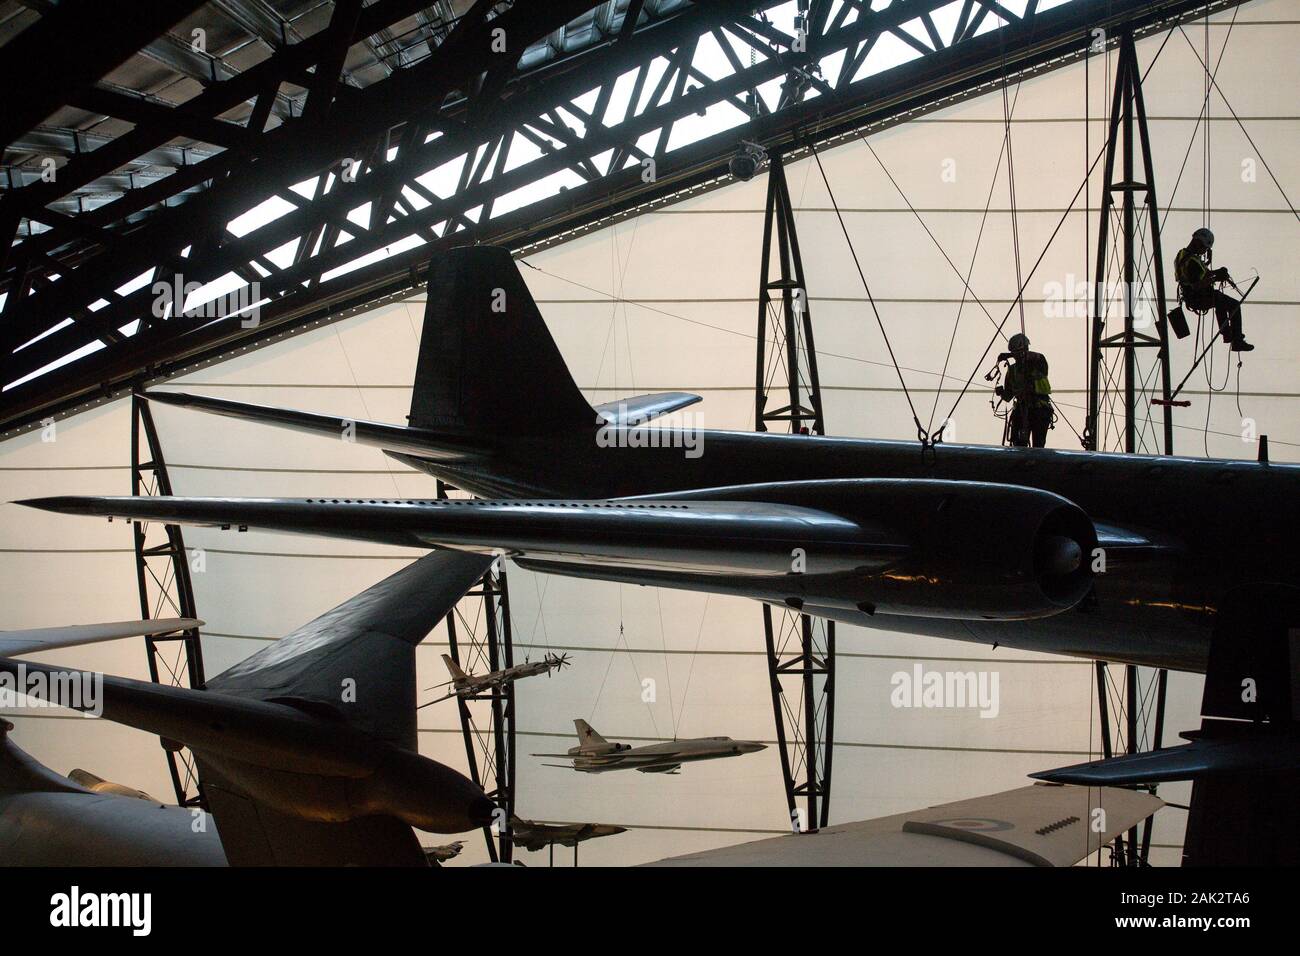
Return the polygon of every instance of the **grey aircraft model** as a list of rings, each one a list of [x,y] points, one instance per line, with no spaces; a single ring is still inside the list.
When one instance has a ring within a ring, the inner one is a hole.
[[[479,675],[466,674],[449,655],[443,654],[442,658],[452,678],[450,692],[421,706],[422,707],[454,697],[468,698],[526,677],[546,674],[569,665],[568,655],[547,653],[541,661],[525,663]]]
[[[489,823],[496,808],[478,786],[458,772],[417,753],[415,647],[491,564],[491,558],[445,551],[429,554],[210,680],[202,691],[105,676],[97,699],[104,718],[156,734],[170,745],[191,748],[216,829],[195,830],[193,810],[86,787],[39,765],[14,745],[6,727],[0,749],[0,842],[7,862],[42,865],[428,865],[412,827],[438,833],[466,832]],[[61,673],[54,667],[0,657],[0,675]],[[50,641],[12,641],[8,654],[50,649]]]
[[[579,843],[592,839],[620,834],[627,831],[625,827],[609,824],[587,823],[547,823],[515,818],[511,820],[510,835],[513,844],[528,851],[533,852],[559,845],[576,849]]]
[[[608,741],[581,718],[574,720],[579,745],[562,754],[532,754],[538,757],[564,757],[573,759],[571,765],[546,764],[586,773],[601,773],[619,770],[634,769],[644,773],[678,773],[683,763],[734,757],[767,749],[765,744],[726,737],[712,737],[676,740],[637,747],[622,743]]]
[[[58,497],[24,503],[56,512],[316,534],[367,541],[507,554],[521,566],[550,573],[743,596],[849,624],[1005,647],[1204,673],[1217,646],[1268,645],[1300,624],[1300,465],[1091,452],[908,442],[647,426],[644,421],[697,400],[682,393],[638,397],[593,408],[578,389],[507,250],[489,247],[455,249],[434,259],[408,425],[349,421],[354,439],[486,500],[283,499]],[[151,400],[338,438],[342,422],[333,416],[160,391]]]

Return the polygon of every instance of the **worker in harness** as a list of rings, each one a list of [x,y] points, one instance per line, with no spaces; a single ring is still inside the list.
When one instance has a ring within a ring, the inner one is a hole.
[[[1214,234],[1207,228],[1199,228],[1193,234],[1188,246],[1178,252],[1175,261],[1175,274],[1182,302],[1192,311],[1203,314],[1213,309],[1223,338],[1233,351],[1240,352],[1252,351],[1255,347],[1246,341],[1243,334],[1240,302],[1222,292],[1218,287],[1222,283],[1233,284],[1227,268],[1210,269]]]
[[[1030,341],[1024,333],[1016,333],[1009,341],[1010,351],[999,356],[999,361],[1014,360],[1007,368],[1003,382],[994,389],[998,397],[1013,404],[1008,418],[1007,435],[1011,445],[1021,447],[1045,447],[1047,432],[1052,426],[1054,416],[1048,372],[1048,362],[1042,354],[1029,350]]]

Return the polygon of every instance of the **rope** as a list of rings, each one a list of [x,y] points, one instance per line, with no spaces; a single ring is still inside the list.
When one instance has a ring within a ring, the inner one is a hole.
[[[690,666],[685,687],[683,693],[683,700],[677,717],[673,722],[673,740],[677,739],[680,723],[683,717],[691,683],[695,663],[699,656],[698,652],[702,637],[712,594],[706,594],[695,646],[690,658]]]
[[[921,424],[916,408],[896,357],[883,322],[861,265],[850,235],[828,179],[818,152],[813,142],[808,139],[809,149],[816,162],[856,267],[894,368],[907,401],[917,430],[918,439],[924,447],[930,445],[928,432]]]
[[[1014,161],[1010,107],[1007,91],[1007,78],[1005,52],[1004,46],[1002,52],[1002,81],[1001,94],[1004,117],[1004,135],[1007,159],[1009,200],[1011,216],[1013,247],[1017,286],[1023,291],[1021,280],[1022,269],[1015,184]],[[1023,298],[1019,293],[1015,299],[1019,307],[1020,329],[1022,334],[1026,332],[1026,325]],[[1003,34],[999,32],[1000,46],[1002,46]]]
[[[1300,215],[1268,163],[1250,135],[1244,124],[1226,97],[1213,74],[1210,74],[1210,84],[1214,91],[1218,93],[1228,111],[1235,121],[1277,188],[1288,208],[1296,219],[1300,222]],[[1200,54],[1180,24],[1178,28],[1182,33],[1193,53],[1200,60]],[[1208,72],[1208,65],[1202,59],[1202,65]]]
[[[998,326],[996,331],[966,380],[947,418],[951,419],[962,399],[969,390],[976,376],[984,365],[990,350],[1005,326],[1016,306],[1021,299],[1026,286],[1032,279],[1076,203],[1081,193],[1089,186],[1092,173],[1107,149],[1109,136],[1103,142],[1097,154],[1088,167],[1080,184],[1045,244],[1029,273],[1020,285],[1015,300]],[[1172,26],[1142,77],[1143,82],[1154,67],[1164,50],[1173,29]]]

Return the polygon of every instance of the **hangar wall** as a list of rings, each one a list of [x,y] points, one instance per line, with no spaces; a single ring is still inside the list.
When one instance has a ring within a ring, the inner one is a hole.
[[[630,832],[583,846],[584,863],[630,864],[788,830],[776,751],[687,767],[680,776],[576,775],[528,754],[570,747],[573,717],[584,717],[609,738],[633,741],[722,734],[771,742],[773,734],[758,607],[739,600],[540,576],[510,568],[513,625],[520,654],[568,651],[575,667],[519,684],[519,813],[540,820],[617,822]],[[761,178],[717,190],[529,256],[524,273],[580,386],[594,402],[663,388],[703,394],[695,421],[708,428],[751,429],[757,271],[765,183]],[[970,286],[997,322],[1013,307],[1016,274],[1005,167],[993,177],[1003,133],[1003,100],[995,94],[823,153],[823,163],[923,421],[937,398],[937,424],[974,368],[977,386],[954,414],[956,441],[997,443],[1002,425],[989,414],[978,360],[994,323],[962,295],[962,284],[890,180],[885,167],[959,269],[975,261]],[[1098,748],[1092,673],[1087,663],[841,627],[833,820],[855,820],[1018,786],[1028,771],[1079,761]],[[1193,406],[1177,413],[1176,451],[1252,458],[1245,417],[1270,435],[1274,460],[1296,460],[1297,275],[1290,261],[1298,223],[1282,194],[1300,196],[1294,91],[1300,84],[1295,0],[1259,0],[1215,19],[1208,32],[1212,58],[1230,35],[1216,81],[1251,135],[1253,147],[1218,97],[1211,97],[1209,222],[1218,236],[1219,261],[1243,276],[1254,266],[1264,278],[1247,314],[1247,331],[1260,348],[1245,360],[1238,413],[1231,385],[1210,404],[1203,377],[1187,387]],[[214,673],[403,565],[414,552],[310,538],[186,530],[187,545],[204,550],[204,570],[194,576],[209,674]],[[222,397],[401,423],[406,412],[424,301],[416,296],[176,380],[174,386]],[[177,494],[428,496],[433,484],[376,451],[160,406],[155,412]],[[805,159],[787,168],[798,215],[831,434],[913,438],[912,420],[815,164]],[[130,618],[138,614],[129,526],[43,514],[4,504],[0,543],[0,587],[6,628]],[[1085,68],[1080,64],[1009,88],[1022,271],[1028,273],[1102,141],[1109,82],[1100,56],[1087,67],[1089,124],[1084,123]],[[1145,84],[1166,223],[1166,262],[1203,219],[1203,140],[1192,137],[1203,96],[1203,28],[1173,33]],[[0,445],[5,501],[39,494],[128,492],[130,413],[122,401],[58,424],[52,443],[36,433]],[[1076,428],[1083,420],[1086,319],[1049,315],[1053,285],[1092,275],[1085,235],[1095,236],[1099,174],[1090,185],[1092,212],[1073,211],[1025,289],[1025,330],[1051,361],[1054,392]],[[60,772],[78,765],[164,797],[169,793],[162,755],[147,736],[74,715],[18,712],[16,740]],[[976,709],[902,709],[891,706],[892,675],[923,668],[998,674],[998,716],[984,719]],[[451,702],[421,711],[422,752],[458,767],[465,759]],[[126,642],[49,655],[47,659],[145,678],[143,648]],[[1174,674],[1168,724],[1173,732],[1195,726],[1200,680]],[[1185,814],[1169,808],[1159,818],[1153,862],[1175,863]],[[440,631],[419,651],[421,688],[443,681]],[[1079,447],[1063,422],[1048,440],[1056,448]],[[1190,365],[1191,342],[1174,346],[1176,377]],[[1159,36],[1138,45],[1144,68],[1161,48]],[[470,836],[462,862],[484,860],[482,842]],[[1244,160],[1264,159],[1282,187],[1261,167],[1246,182]],[[939,377],[959,310],[948,376]],[[655,701],[641,700],[646,678],[655,681]],[[1168,787],[1172,800],[1186,802],[1186,787]],[[1228,369],[1219,351],[1213,388]]]

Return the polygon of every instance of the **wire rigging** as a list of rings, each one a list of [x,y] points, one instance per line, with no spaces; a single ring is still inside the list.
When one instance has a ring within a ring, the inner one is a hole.
[[[809,140],[809,149],[815,160],[824,183],[865,291],[872,311],[882,335],[890,358],[909,406],[917,431],[918,438],[924,446],[929,444],[929,434],[922,425],[905,379],[894,352],[888,335],[863,270],[844,219],[827,177],[819,154],[811,140]]]
[[[1022,292],[1017,294],[1016,301],[1019,307],[1020,331],[1026,333],[1026,323],[1022,291],[1024,287],[1021,281],[1022,272],[1015,179],[1010,105],[1007,91],[1008,77],[1006,68],[1005,49],[1002,50],[1002,75],[1001,94],[1007,162],[1009,200],[1012,230],[1012,238],[1017,287]],[[1000,45],[1004,35],[999,31]]]
[[[754,334],[692,318],[635,300],[621,299],[620,301],[659,315],[725,334],[753,340],[757,338]],[[606,299],[614,298],[611,293],[547,270],[519,258],[519,264],[557,280],[592,293]],[[888,368],[888,363],[844,353],[819,350],[819,356]],[[941,389],[945,378],[955,382],[963,381],[954,375],[944,375],[932,369],[903,366],[904,370],[918,374],[932,376],[941,379],[937,389]],[[1300,443],[1271,439],[1272,444],[1299,447]],[[1056,402],[1057,405],[1083,411],[1085,406]],[[1236,433],[1213,433],[1227,437],[1236,437]],[[767,344],[775,346],[775,340],[769,339]],[[1174,424],[1176,428],[1187,428],[1191,427]]]

